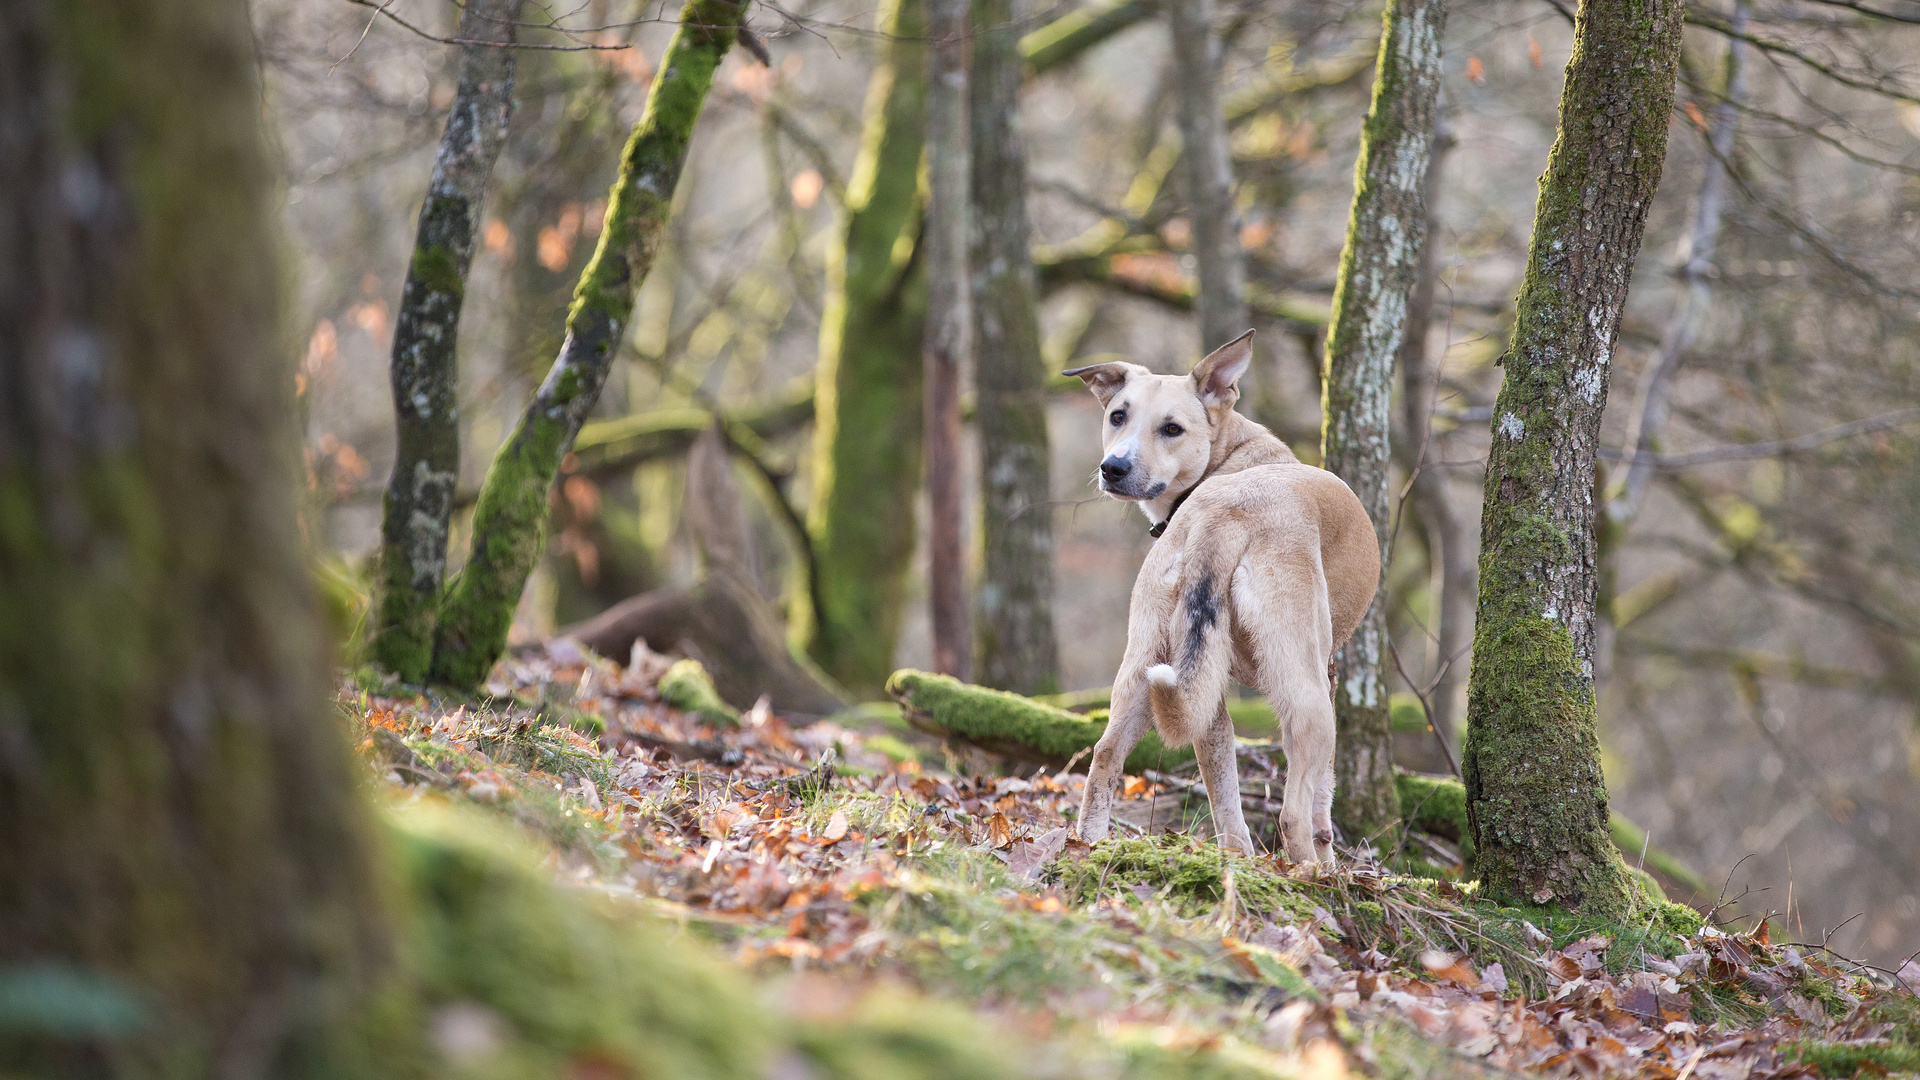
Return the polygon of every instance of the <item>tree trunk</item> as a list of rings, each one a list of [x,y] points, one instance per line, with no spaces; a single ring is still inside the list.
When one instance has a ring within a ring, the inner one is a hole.
[[[1409,302],[1405,336],[1399,356],[1403,382],[1402,408],[1404,435],[1396,449],[1396,457],[1412,476],[1411,501],[1426,538],[1429,555],[1440,576],[1436,669],[1428,696],[1433,726],[1453,745],[1458,738],[1459,696],[1469,665],[1477,572],[1477,551],[1465,517],[1453,503],[1445,470],[1433,466],[1438,456],[1430,444],[1431,418],[1440,366],[1430,359],[1427,346],[1433,316],[1438,246],[1434,228],[1436,195],[1445,157],[1455,143],[1450,134],[1436,133],[1427,172],[1426,197],[1429,225],[1424,243],[1417,283]]]
[[[1365,120],[1355,174],[1355,194],[1334,297],[1325,368],[1322,462],[1358,495],[1373,523],[1384,568],[1388,564],[1392,504],[1388,492],[1393,364],[1402,341],[1409,296],[1416,283],[1427,225],[1426,183],[1436,112],[1446,0],[1394,0],[1384,14],[1370,110]],[[1392,762],[1389,710],[1390,683],[1384,571],[1372,604],[1353,636],[1335,654],[1334,694],[1338,735],[1333,816],[1349,844],[1358,845],[1390,828],[1399,816]]]
[[[298,470],[290,360],[282,339],[270,192],[246,6],[233,0],[119,3],[34,0],[0,8],[0,506],[0,970],[87,982],[89,995],[67,1017],[83,1030],[32,1032],[9,1026],[4,1072],[39,1076],[264,1076],[356,999],[385,951],[371,839],[346,745],[325,701],[324,644],[300,553],[294,510]]]
[[[971,679],[972,636],[969,625],[964,536],[964,509],[960,481],[960,394],[962,370],[971,347],[971,308],[968,251],[970,165],[967,55],[969,0],[930,0],[930,34],[933,44],[928,99],[928,148],[929,202],[925,236],[929,304],[923,353],[925,387],[926,483],[929,507],[929,601],[935,670],[963,680]]]
[[[926,300],[919,245],[919,168],[925,140],[927,77],[924,0],[887,0],[880,9],[881,57],[869,88],[863,143],[848,187],[844,238],[832,253],[817,372],[816,435],[810,516],[817,585],[795,626],[813,656],[829,674],[858,695],[876,693],[891,669],[915,538],[914,497],[920,477],[923,424],[921,352]]]
[[[456,345],[462,304],[488,180],[505,138],[513,104],[515,50],[474,45],[462,49],[460,79],[419,219],[416,241],[396,322],[390,370],[398,433],[397,453],[383,508],[380,595],[372,638],[373,659],[411,683],[424,679],[431,661],[436,610],[445,570],[449,529],[460,466]],[[475,0],[463,10],[457,33],[464,40],[513,42],[520,0]]]
[[[503,651],[513,612],[544,543],[548,495],[560,463],[604,385],[639,287],[657,251],[693,129],[716,68],[734,40],[746,5],[728,0],[689,0],[653,82],[645,112],[624,152],[619,175],[610,191],[598,247],[583,274],[566,321],[567,335],[559,356],[521,420],[494,457],[476,509],[471,557],[443,600],[430,675],[434,680],[465,688],[479,685]]]
[[[1245,272],[1233,202],[1233,171],[1226,122],[1221,106],[1219,82],[1220,55],[1213,31],[1214,0],[1188,0],[1167,5],[1177,79],[1178,121],[1182,142],[1182,164],[1187,190],[1193,252],[1197,261],[1198,293],[1195,306],[1203,353],[1240,336],[1248,327]]]
[[[1664,158],[1684,11],[1676,0],[1648,0],[1635,4],[1583,3],[1562,97],[1560,130],[1543,180],[1504,381],[1495,405],[1484,493],[1481,571],[1463,772],[1485,894],[1502,902],[1551,903],[1608,917],[1622,917],[1631,905],[1624,868],[1607,837],[1607,798],[1595,729],[1593,659],[1596,590],[1594,481],[1599,429],[1621,311]]]
[[[1027,205],[1025,154],[1017,124],[1022,69],[1011,0],[975,0],[970,120],[972,130],[974,371],[984,524],[984,558],[978,602],[977,648],[980,680],[987,685],[1023,693],[1053,693],[1061,687],[1053,619],[1053,542],[1046,374],[1043,364]]]

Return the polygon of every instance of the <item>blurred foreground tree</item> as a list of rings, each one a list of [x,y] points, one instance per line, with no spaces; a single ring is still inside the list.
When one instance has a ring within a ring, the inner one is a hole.
[[[656,254],[689,142],[714,74],[742,24],[745,0],[690,0],[681,12],[681,24],[660,63],[644,113],[625,150],[618,178],[610,191],[598,247],[579,281],[561,353],[522,419],[495,456],[476,508],[470,560],[446,592],[436,633],[431,677],[456,686],[478,686],[505,648],[507,632],[526,581],[543,548],[550,492],[563,458],[605,383],[640,285]]]
[[[21,987],[81,987],[81,1030],[64,1039],[0,1037],[0,1070],[12,1075],[255,1076],[266,1074],[362,991],[383,937],[369,837],[345,744],[325,703],[324,649],[294,524],[297,475],[290,355],[281,334],[277,263],[247,10],[238,0],[55,4],[41,0],[0,10],[0,506],[0,903],[0,963]]]
[[[456,483],[460,472],[457,341],[468,272],[481,227],[484,195],[513,110],[516,49],[475,44],[462,48],[460,78],[424,202],[395,330],[390,371],[398,434],[396,460],[387,488],[383,511],[380,577],[372,638],[373,659],[411,683],[425,679],[431,659],[435,618],[445,570]],[[463,41],[513,43],[521,0],[475,0],[462,11],[457,33]]]
[[[1541,187],[1529,257],[1494,417],[1484,491],[1481,572],[1463,773],[1483,889],[1500,902],[1561,905],[1603,916],[1623,917],[1630,909],[1627,875],[1609,839],[1607,797],[1596,736],[1593,655],[1596,619],[1595,472],[1609,368],[1635,259],[1664,161],[1685,9],[1674,0],[1628,5],[1589,0],[1581,5],[1561,102],[1559,131]]]
[[[1334,295],[1332,321],[1326,347],[1322,460],[1357,493],[1373,522],[1383,566],[1388,565],[1393,506],[1388,492],[1393,371],[1421,262],[1429,213],[1426,203],[1427,174],[1435,128],[1446,12],[1445,0],[1393,0],[1384,13],[1371,104],[1362,131],[1349,224]],[[1383,572],[1373,602],[1356,632],[1335,654],[1334,698],[1338,733],[1333,815],[1348,844],[1359,846],[1389,829],[1399,818],[1392,757],[1386,612],[1386,576]]]

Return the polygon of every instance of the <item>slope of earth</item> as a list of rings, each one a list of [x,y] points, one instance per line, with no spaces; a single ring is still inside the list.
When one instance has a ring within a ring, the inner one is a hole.
[[[794,1023],[840,1024],[901,1000],[992,1045],[986,1073],[931,1066],[926,1075],[1314,1077],[1534,1074],[1704,1079],[1920,1072],[1920,1008],[1904,981],[1811,946],[1770,941],[1768,924],[1721,928],[1676,905],[1651,903],[1632,925],[1601,925],[1557,912],[1501,909],[1451,881],[1396,876],[1370,864],[1311,871],[1231,853],[1154,816],[1166,786],[1129,776],[1130,834],[1089,848],[1069,835],[1084,776],[1063,771],[1004,776],[991,759],[947,748],[872,714],[793,728],[761,706],[733,720],[689,668],[639,650],[626,669],[560,641],[502,664],[483,699],[450,700],[362,675],[339,691],[363,757],[395,807],[446,804],[505,820],[530,838],[556,880],[643,919],[664,919],[736,965]],[[885,1075],[820,1048],[780,1076]]]

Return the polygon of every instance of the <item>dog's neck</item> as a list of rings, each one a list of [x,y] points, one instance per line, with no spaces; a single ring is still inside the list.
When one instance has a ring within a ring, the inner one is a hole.
[[[1142,510],[1158,530],[1168,522],[1181,501],[1207,479],[1263,465],[1281,463],[1298,463],[1298,459],[1286,444],[1268,429],[1226,406],[1220,410],[1222,415],[1215,421],[1208,468],[1194,484],[1179,490],[1169,490],[1157,498],[1140,503]]]

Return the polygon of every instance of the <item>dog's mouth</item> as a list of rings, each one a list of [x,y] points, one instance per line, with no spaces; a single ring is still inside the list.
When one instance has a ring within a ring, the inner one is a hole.
[[[1142,485],[1129,478],[1112,484],[1102,477],[1099,485],[1102,491],[1112,497],[1127,501],[1151,501],[1164,493],[1168,486],[1165,482],[1157,481]]]

